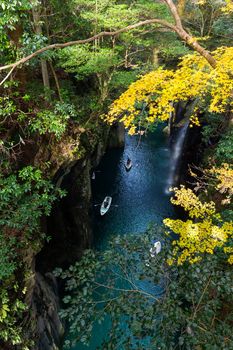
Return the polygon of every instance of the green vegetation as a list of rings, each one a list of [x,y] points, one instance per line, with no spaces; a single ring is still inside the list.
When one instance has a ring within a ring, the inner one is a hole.
[[[15,344],[19,344],[24,343],[24,330],[22,325],[23,319],[23,313],[27,308],[23,301],[25,292],[26,274],[29,267],[25,260],[29,248],[35,251],[39,250],[44,239],[45,235],[41,232],[40,219],[43,215],[49,215],[53,204],[56,199],[64,195],[62,191],[54,188],[51,182],[42,178],[42,172],[28,165],[16,174],[12,174],[7,177],[0,177],[0,263],[0,276],[1,280],[0,293],[0,303],[1,307],[0,320],[0,330],[1,340]]]
[[[206,254],[201,262],[193,264],[176,265],[168,266],[165,262],[168,256],[172,256],[172,242],[168,241],[163,245],[162,250],[157,256],[151,258],[150,251],[154,238],[164,234],[164,230],[152,226],[144,235],[130,235],[114,238],[105,252],[101,254],[87,250],[82,260],[64,272],[57,270],[56,274],[67,281],[66,286],[66,296],[64,300],[64,309],[60,315],[70,322],[73,339],[67,340],[66,345],[68,349],[79,340],[85,344],[88,343],[95,322],[102,323],[107,319],[112,321],[108,339],[99,348],[114,349],[121,347],[125,349],[141,349],[144,344],[144,349],[154,349],[158,348],[166,350],[175,349],[230,349],[233,344],[231,329],[232,277],[232,268],[222,263],[221,255],[217,254],[213,256]],[[152,292],[156,285],[160,287]],[[149,282],[151,287],[147,288]]]
[[[233,347],[228,316],[232,309],[231,283],[232,243],[229,237],[232,218],[232,135],[232,61],[231,57],[233,21],[231,1],[204,0],[198,1],[176,1],[178,12],[174,12],[173,1],[137,0],[70,0],[63,3],[59,0],[1,0],[0,5],[0,258],[0,347],[13,349],[16,344],[18,349],[31,349],[31,342],[25,339],[23,318],[29,314],[25,302],[25,279],[31,268],[26,262],[29,252],[35,255],[39,251],[46,240],[41,223],[42,218],[49,215],[56,200],[62,197],[65,193],[53,185],[52,177],[63,163],[79,159],[94,150],[102,134],[103,126],[103,117],[109,110],[110,105],[133,83],[142,75],[151,73],[145,77],[153,77],[154,70],[163,66],[166,70],[159,69],[157,77],[146,86],[142,83],[143,101],[138,94],[131,104],[132,93],[124,102],[123,111],[118,109],[114,121],[125,113],[127,126],[135,133],[143,115],[147,126],[154,121],[149,111],[149,105],[155,115],[163,115],[167,120],[171,107],[171,103],[195,98],[200,103],[192,122],[202,125],[203,144],[206,150],[203,163],[205,167],[197,177],[198,194],[204,201],[204,209],[214,200],[216,211],[202,221],[190,219],[190,227],[185,232],[186,247],[176,244],[180,255],[194,248],[187,240],[195,230],[205,223],[213,231],[222,231],[224,244],[213,244],[212,254],[202,254],[202,260],[190,265],[186,259],[183,264],[174,264],[175,255],[168,241],[157,259],[150,259],[149,250],[154,230],[128,243],[124,237],[98,260],[93,252],[88,252],[81,261],[62,274],[63,278],[74,278],[67,282],[67,292],[72,291],[75,298],[71,300],[68,294],[65,300],[68,307],[61,315],[71,321],[71,316],[78,315],[72,327],[84,332],[81,339],[85,344],[92,330],[91,315],[102,310],[94,307],[92,288],[88,283],[96,283],[94,271],[106,276],[110,265],[133,266],[136,278],[158,282],[164,274],[167,294],[156,302],[152,302],[153,297],[140,293],[111,290],[107,288],[101,292],[105,298],[118,297],[113,303],[107,305],[106,313],[114,318],[113,324],[119,332],[122,315],[130,314],[132,318],[124,318],[128,325],[128,333],[123,334],[122,343],[126,348],[132,345],[132,334],[137,338],[148,335],[152,348],[160,344],[161,349],[172,349],[177,340],[181,349],[229,349]],[[93,40],[75,45],[68,45],[62,49],[44,50],[48,45],[86,39],[97,34]],[[158,20],[117,34],[98,36],[99,32],[115,32],[127,26],[152,19]],[[173,230],[181,236],[186,222],[169,222]],[[196,209],[200,203],[196,196],[190,196]],[[113,331],[111,337],[113,347],[119,342]],[[174,81],[161,77],[162,72],[174,77]],[[179,61],[183,56],[183,69],[176,69]],[[132,125],[132,109],[134,109],[136,123]],[[187,56],[194,50],[202,55]],[[38,56],[36,51],[43,48],[44,52]],[[79,282],[83,288],[75,289]],[[226,48],[211,53],[222,46]],[[166,91],[160,101],[161,91]],[[162,322],[157,323],[158,315]],[[30,59],[21,61],[29,55]],[[149,266],[144,262],[149,259]]]
[[[233,160],[233,149],[232,144],[233,134],[233,130],[231,127],[226,133],[222,135],[216,149],[216,161],[219,163],[227,163],[232,164]]]

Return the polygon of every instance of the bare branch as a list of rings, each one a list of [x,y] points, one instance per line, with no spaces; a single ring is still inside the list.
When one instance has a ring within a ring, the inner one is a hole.
[[[175,30],[176,32],[180,37],[182,39],[197,52],[206,59],[208,63],[213,67],[211,68],[216,68],[216,61],[212,55],[204,48],[189,34],[187,33],[183,27],[178,11],[173,1],[171,0],[164,0],[165,4],[166,3],[170,10],[172,15],[175,20],[176,25],[175,26]]]
[[[181,29],[183,29],[183,28],[180,16],[179,15],[178,11],[175,5],[172,0],[164,0],[167,5],[169,8],[173,17],[175,20],[176,26]]]
[[[15,68],[15,66],[13,66],[3,80],[0,82],[0,86],[4,84],[4,83],[10,76]]]

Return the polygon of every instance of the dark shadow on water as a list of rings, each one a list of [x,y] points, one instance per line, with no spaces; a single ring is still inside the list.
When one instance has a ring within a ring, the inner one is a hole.
[[[105,196],[112,196],[112,205],[109,211],[105,216],[101,217],[99,213],[100,206],[93,206],[93,222],[94,244],[97,249],[103,249],[107,242],[109,234],[118,234],[137,233],[145,231],[149,222],[153,222],[162,223],[163,218],[175,216],[174,210],[169,200],[170,197],[166,194],[166,181],[168,176],[170,163],[170,152],[167,138],[161,131],[161,127],[142,139],[138,146],[138,136],[126,136],[126,145],[124,151],[118,150],[109,150],[103,158],[96,172],[96,179],[92,181],[93,201],[94,205],[101,203]],[[133,163],[131,170],[127,172],[125,168],[124,163],[129,155]]]
[[[169,174],[170,160],[170,151],[167,136],[162,133],[162,124],[154,132],[143,138],[138,145],[138,137],[126,136],[126,145],[124,150],[113,149],[108,151],[95,171],[96,177],[92,182],[93,204],[93,223],[94,245],[97,250],[105,250],[111,237],[120,234],[129,234],[127,233],[141,234],[145,232],[150,222],[155,222],[160,225],[165,217],[176,217],[174,209],[170,202],[170,196],[166,194],[167,179]],[[110,321],[106,320],[102,325],[95,324],[93,331],[93,336],[90,345],[87,347],[79,343],[71,350],[96,350],[105,337],[110,326]],[[106,196],[112,196],[112,205],[109,211],[102,218],[100,215],[100,206],[95,206],[103,201]],[[133,163],[131,170],[127,172],[123,164],[129,156]],[[155,288],[150,284],[143,286],[148,289]],[[155,287],[159,294],[162,288]]]

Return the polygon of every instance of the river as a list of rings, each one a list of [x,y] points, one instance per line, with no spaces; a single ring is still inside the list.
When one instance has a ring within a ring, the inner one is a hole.
[[[162,131],[163,126],[161,125],[153,132],[151,132],[139,142],[138,136],[126,136],[126,142],[124,150],[114,149],[107,151],[95,173],[95,178],[92,182],[93,200],[94,213],[93,222],[94,245],[97,250],[105,250],[111,235],[133,233],[138,234],[144,232],[150,223],[155,222],[160,224],[165,217],[174,217],[175,215],[167,190],[168,181],[171,168],[171,153],[167,136]],[[83,349],[95,350],[105,335],[107,326],[104,322],[102,325],[96,325],[93,330],[93,336],[90,345],[87,347],[81,344],[76,345],[72,350],[85,350]],[[100,207],[99,205],[107,195],[112,197],[112,205],[109,211],[105,216],[101,217],[99,213]],[[128,173],[123,165],[128,156],[132,159],[133,166]]]

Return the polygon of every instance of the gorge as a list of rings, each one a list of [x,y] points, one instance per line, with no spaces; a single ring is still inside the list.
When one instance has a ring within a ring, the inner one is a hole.
[[[233,8],[230,0],[119,0],[1,0],[0,5],[0,329],[0,350],[79,350],[83,349],[140,350],[231,350],[233,346],[232,331],[233,197],[233,154],[232,149],[233,77]],[[111,196],[113,202],[105,215],[100,215],[100,206],[106,196]],[[126,169],[126,159],[132,160],[131,169]],[[153,246],[162,247],[157,255]]]

